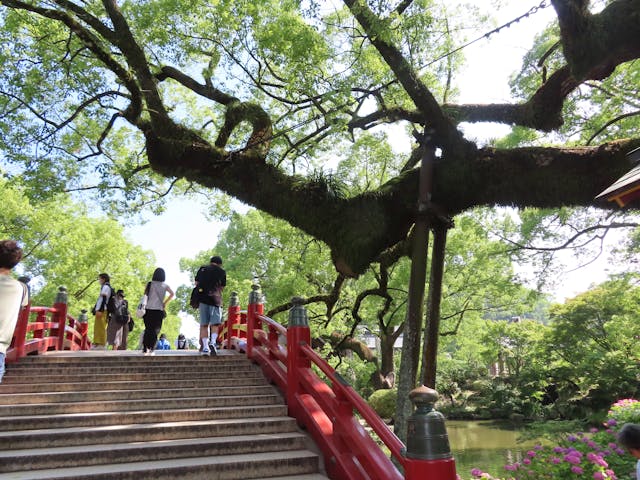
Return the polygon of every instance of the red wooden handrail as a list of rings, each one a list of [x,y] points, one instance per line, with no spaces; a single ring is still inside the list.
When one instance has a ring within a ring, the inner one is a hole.
[[[393,445],[393,453],[399,457],[402,444],[368,405],[331,367],[309,347],[309,327],[284,327],[277,322],[263,315],[250,315],[248,319],[248,336],[254,339],[250,357],[260,365],[265,375],[273,381],[286,395],[289,414],[308,430],[322,451],[326,462],[325,468],[330,477],[353,480],[399,480],[403,478],[391,461],[382,451],[353,414],[355,408],[385,444]],[[313,362],[330,380],[331,387],[317,376],[310,367]],[[287,335],[287,352],[283,352],[278,343],[278,335]],[[257,319],[270,333],[252,327]]]
[[[347,382],[321,357],[307,344],[299,346],[302,351],[327,377],[332,383],[334,390],[340,390],[340,392],[346,399],[358,412],[367,423],[375,432],[383,443],[388,447],[392,455],[403,465],[405,459],[402,453],[404,448],[404,444],[400,440],[388,427],[377,414]]]
[[[86,322],[79,321],[67,314],[66,289],[60,287],[55,303],[52,307],[34,306],[28,305],[21,309],[10,346],[6,354],[7,363],[16,362],[19,358],[32,354],[38,354],[53,350],[89,350],[90,344],[88,337],[88,326]],[[86,316],[83,311],[82,319],[86,320]]]
[[[375,412],[335,370],[310,347],[310,331],[306,322],[298,322],[290,317],[288,329],[263,314],[259,296],[255,285],[247,311],[247,356],[260,365],[265,375],[279,387],[286,397],[289,413],[309,432],[323,452],[327,473],[332,479],[361,480],[456,480],[455,463],[452,457],[424,460],[425,456],[408,455],[404,445]],[[389,450],[403,470],[402,474],[360,423],[354,412],[362,418]],[[279,345],[278,338],[286,334],[287,342],[286,353]],[[316,375],[312,367],[316,367],[327,379],[328,383]]]

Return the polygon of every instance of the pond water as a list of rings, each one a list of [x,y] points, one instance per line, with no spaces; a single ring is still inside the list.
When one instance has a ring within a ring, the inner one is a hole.
[[[524,453],[540,441],[533,439],[522,442],[518,441],[522,428],[516,427],[509,423],[492,421],[465,421],[447,420],[446,425],[450,446],[455,459],[457,472],[463,480],[471,479],[470,469],[477,468],[499,477],[505,473],[504,465],[522,460]]]

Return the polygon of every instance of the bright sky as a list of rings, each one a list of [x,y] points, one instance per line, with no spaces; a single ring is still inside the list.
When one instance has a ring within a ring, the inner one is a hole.
[[[157,262],[155,266],[163,268],[166,273],[166,283],[175,291],[181,285],[192,285],[194,272],[190,274],[180,272],[179,263],[180,258],[193,258],[200,252],[214,247],[217,241],[220,230],[227,227],[225,223],[205,221],[201,206],[191,201],[176,201],[169,205],[164,214],[152,218],[147,224],[126,228],[127,235],[135,243],[146,249],[154,252]],[[182,317],[181,332],[189,338],[199,338],[198,325],[192,316]]]
[[[484,103],[509,101],[508,77],[519,67],[520,59],[532,43],[532,35],[554,18],[553,8],[548,7],[513,26],[476,43],[464,50],[467,56],[466,73],[460,81],[461,103]],[[222,223],[205,221],[199,206],[192,202],[182,201],[171,204],[165,214],[154,218],[145,225],[128,228],[127,232],[132,241],[154,252],[157,260],[157,266],[164,268],[167,274],[167,282],[174,290],[181,284],[191,284],[190,274],[180,273],[178,265],[180,258],[196,256],[199,252],[213,247],[216,243],[220,230],[226,226]],[[566,275],[561,280],[559,289],[553,293],[558,301],[587,289],[591,283],[602,281],[606,270],[606,259],[604,258],[591,266]],[[497,11],[498,25],[505,23],[525,13],[540,1],[519,1]],[[495,137],[504,134],[507,129],[500,125],[486,125],[480,128],[473,126],[464,127],[467,137]],[[195,321],[184,320],[182,331],[189,336],[196,326]]]

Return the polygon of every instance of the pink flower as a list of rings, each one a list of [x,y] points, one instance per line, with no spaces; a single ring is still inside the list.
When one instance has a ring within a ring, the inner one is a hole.
[[[565,461],[574,465],[580,464],[581,460],[579,457],[572,454],[567,454],[569,455],[565,455],[564,459]]]
[[[532,462],[531,461],[529,458],[524,458],[522,461],[523,464],[528,465]]]
[[[536,452],[532,450],[530,450],[526,452],[526,455],[532,458],[536,456]]]
[[[482,470],[477,468],[473,468],[470,473],[474,477],[479,477],[481,476],[483,472]]]
[[[572,473],[578,474],[582,474],[583,473],[583,469],[581,467],[573,465],[571,468]]]
[[[608,465],[606,461],[604,461],[602,457],[592,452],[591,452],[587,454],[587,459],[592,463],[600,466],[607,467]]]
[[[594,480],[603,480],[606,478],[604,474],[601,472],[594,472],[593,476]]]

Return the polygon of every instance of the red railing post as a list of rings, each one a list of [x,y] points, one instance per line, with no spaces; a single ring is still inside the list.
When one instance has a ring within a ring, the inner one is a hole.
[[[249,299],[247,309],[247,357],[251,359],[252,357],[252,351],[254,343],[254,330],[262,330],[262,323],[256,316],[264,314],[264,306],[262,302],[262,294],[260,291],[260,286],[256,284],[252,284],[252,290],[249,295]]]
[[[240,322],[240,307],[238,293],[236,292],[232,292],[229,300],[229,304],[227,314],[227,329],[226,348],[230,350],[232,347],[232,337],[235,336],[239,336],[239,333],[236,335],[235,330]]]
[[[15,360],[25,356],[25,347],[27,328],[29,322],[31,303],[31,299],[29,299],[29,303],[24,307],[20,311],[14,332],[13,345],[16,351]]]
[[[88,338],[88,317],[86,309],[81,309],[81,313],[77,320],[77,329],[82,338],[80,346],[81,350],[89,350],[90,346],[90,342]]]
[[[289,311],[289,319],[287,331],[287,386],[286,397],[289,415],[298,418],[302,418],[297,415],[299,394],[304,393],[299,382],[299,378],[298,369],[311,367],[311,361],[300,351],[300,344],[311,344],[311,339],[306,310],[303,304],[305,300],[299,297],[293,297],[291,301],[292,307]]]
[[[433,408],[439,396],[436,391],[423,385],[411,391],[409,395],[416,408],[414,412],[407,421],[407,441],[406,456],[404,466],[405,480],[437,479],[442,480],[456,480],[455,462],[450,450],[448,438],[444,422],[444,416]]]
[[[64,350],[65,331],[67,315],[67,290],[65,286],[60,286],[55,300],[54,307],[55,311],[54,318],[58,325],[56,332],[57,332],[57,341],[56,350]]]

